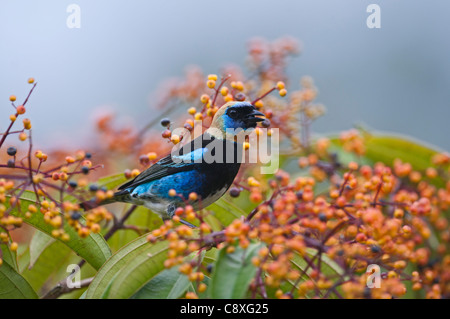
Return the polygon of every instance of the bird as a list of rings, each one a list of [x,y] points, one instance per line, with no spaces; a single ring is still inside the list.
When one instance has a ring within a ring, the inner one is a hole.
[[[250,102],[242,101],[231,101],[219,108],[212,119],[210,127],[201,135],[179,148],[177,152],[172,152],[142,172],[133,179],[120,186],[111,198],[98,202],[91,200],[80,204],[81,209],[88,210],[98,206],[118,202],[123,202],[146,207],[160,216],[163,221],[172,219],[178,207],[185,207],[187,202],[196,211],[207,207],[222,197],[231,186],[240,168],[243,149],[242,141],[236,136],[240,133],[247,133],[256,127],[258,122],[266,120],[263,113],[259,111]],[[191,193],[197,194],[195,200],[188,200]],[[180,222],[191,227],[195,227],[190,223],[181,219]],[[172,196],[174,190],[177,196]]]

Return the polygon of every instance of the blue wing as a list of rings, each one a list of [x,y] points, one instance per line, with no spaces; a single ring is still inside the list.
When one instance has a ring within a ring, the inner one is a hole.
[[[164,177],[191,170],[194,168],[194,165],[199,165],[198,161],[202,159],[203,155],[207,150],[207,148],[200,148],[178,156],[173,156],[170,154],[166,156],[140,174],[132,180],[122,185],[118,189],[120,190],[133,189],[138,186],[144,184],[160,179]]]

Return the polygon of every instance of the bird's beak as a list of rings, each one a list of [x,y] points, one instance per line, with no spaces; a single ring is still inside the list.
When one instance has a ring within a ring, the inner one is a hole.
[[[261,112],[260,112],[255,109],[255,110],[252,111],[252,113],[248,114],[245,119],[246,122],[254,123],[261,122],[265,120],[265,118],[257,117],[258,116],[266,116]]]

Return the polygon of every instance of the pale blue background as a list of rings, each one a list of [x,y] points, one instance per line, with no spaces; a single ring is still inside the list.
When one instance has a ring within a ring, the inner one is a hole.
[[[208,73],[216,73],[227,61],[243,65],[246,49],[246,41],[253,36],[262,36],[273,39],[283,35],[291,35],[300,39],[304,48],[303,54],[291,63],[290,73],[295,85],[303,75],[312,75],[320,91],[318,100],[327,106],[328,114],[313,125],[315,130],[322,133],[351,128],[354,123],[363,122],[375,129],[407,134],[449,150],[450,84],[449,1],[435,0],[420,0],[374,1],[352,0],[341,1],[327,0],[290,1],[236,0],[218,1],[204,0],[182,1],[108,1],[104,0],[38,1],[0,0],[0,129],[8,124],[7,115],[12,112],[7,98],[14,93],[22,99],[29,88],[25,80],[32,75],[40,82],[30,104],[28,116],[32,118],[36,143],[47,147],[68,142],[84,146],[90,134],[92,110],[106,104],[141,125],[151,118],[151,97],[160,82],[169,77],[182,75],[184,67],[189,64],[198,64]],[[381,6],[382,28],[377,30],[366,28],[366,6],[374,2]],[[66,24],[66,8],[71,2],[81,6],[81,29],[67,29]]]

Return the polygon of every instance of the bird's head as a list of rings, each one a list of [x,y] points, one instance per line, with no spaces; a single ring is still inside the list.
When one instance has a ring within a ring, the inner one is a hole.
[[[264,114],[258,111],[251,103],[247,102],[240,102],[232,101],[234,102],[229,102],[221,107],[215,114],[211,124],[211,129],[220,130],[224,134],[231,130],[235,130],[239,129],[246,130],[250,129],[255,128],[258,122],[262,122],[265,118],[257,117],[260,116],[264,116]]]

